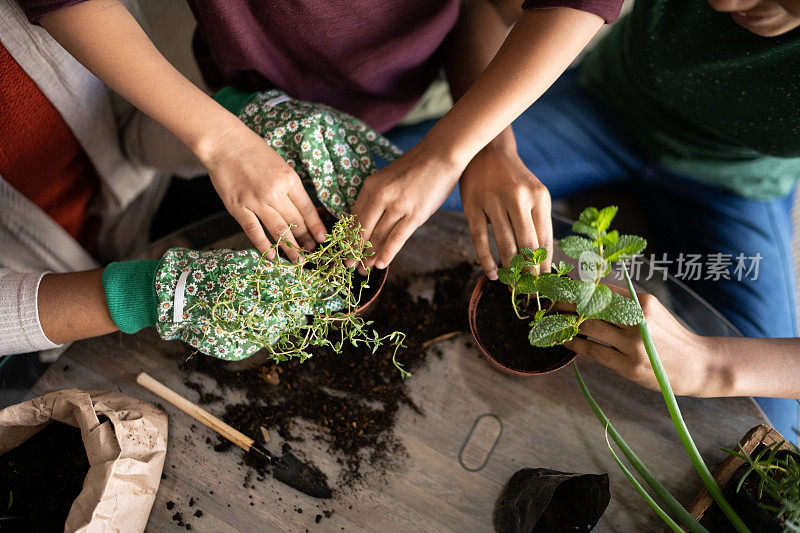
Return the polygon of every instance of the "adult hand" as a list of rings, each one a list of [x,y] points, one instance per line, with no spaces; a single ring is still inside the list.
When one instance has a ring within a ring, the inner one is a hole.
[[[367,178],[352,210],[361,225],[364,239],[371,241],[375,254],[366,260],[364,267],[386,268],[412,233],[440,207],[455,186],[463,168],[442,156],[442,152],[431,148],[424,140],[385,168]]]
[[[677,395],[702,396],[716,396],[726,389],[729,376],[715,356],[711,339],[694,334],[681,325],[663,305],[652,295],[642,292],[636,292],[651,334],[674,391]],[[577,337],[563,345],[576,353],[594,360],[610,368],[623,377],[649,389],[659,390],[657,382],[637,326],[620,326],[597,320],[587,320],[580,328],[580,333],[588,338]],[[628,296],[627,289],[611,286],[612,291]]]
[[[478,259],[489,279],[497,279],[497,263],[490,247],[488,225],[491,224],[502,264],[506,267],[522,246],[534,249],[545,247],[548,252],[548,257],[541,267],[541,271],[549,271],[552,254],[552,240],[551,201],[547,189],[526,167],[517,154],[513,137],[504,140],[490,144],[475,156],[466,168],[460,180],[460,190],[464,213],[469,225]]]
[[[264,227],[275,242],[282,237],[283,243],[281,247],[290,261],[296,261],[300,255],[300,247],[311,250],[319,243],[324,241],[326,230],[297,173],[260,137],[238,121],[214,145],[209,156],[200,159],[208,170],[213,184],[230,214],[235,218],[254,245],[262,253],[272,245],[265,234]],[[269,259],[275,258],[273,251],[268,254]]]

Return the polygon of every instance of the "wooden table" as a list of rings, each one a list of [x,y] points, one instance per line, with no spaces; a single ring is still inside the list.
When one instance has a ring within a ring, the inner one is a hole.
[[[383,479],[369,479],[363,487],[321,503],[270,479],[254,483],[255,489],[243,487],[244,471],[239,450],[217,453],[205,442],[208,436],[216,443],[215,435],[175,408],[165,405],[170,417],[169,444],[163,479],[149,522],[149,531],[185,531],[171,516],[180,511],[194,531],[489,531],[495,499],[510,476],[522,467],[544,467],[571,472],[592,473],[609,472],[613,499],[597,531],[653,531],[662,529],[656,516],[629,485],[608,454],[603,430],[581,395],[571,368],[536,378],[514,378],[494,370],[469,343],[469,333],[440,344],[444,356],[430,358],[408,383],[413,399],[423,408],[423,416],[401,410],[396,428],[409,454]],[[159,340],[151,330],[132,336],[116,334],[74,344],[41,378],[32,393],[71,387],[111,389],[155,403],[160,400],[134,383],[135,375],[143,370],[193,401],[198,396],[183,385],[185,374],[164,353],[180,347]],[[580,366],[590,389],[620,432],[678,499],[687,504],[701,485],[674,432],[660,395],[640,388],[592,362],[581,359]],[[732,446],[750,427],[765,421],[752,399],[683,399],[679,402],[698,446],[712,468],[726,456],[719,448]],[[441,268],[473,254],[463,217],[449,213],[437,213],[412,239],[392,266],[392,276]],[[185,233],[148,251],[157,254],[166,246],[221,236],[219,222]],[[316,442],[308,438],[301,448],[334,480],[339,466]],[[475,469],[502,424],[498,442],[485,467],[474,473],[464,467]],[[476,419],[490,413],[498,418],[484,416],[474,438],[459,462],[459,453]],[[322,510],[335,510],[331,517],[314,522]],[[220,415],[222,404],[212,404],[208,410]],[[175,502],[174,509],[167,509],[167,501]],[[202,518],[192,515],[201,508]]]

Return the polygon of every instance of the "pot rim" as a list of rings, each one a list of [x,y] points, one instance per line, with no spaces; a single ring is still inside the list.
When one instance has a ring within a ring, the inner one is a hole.
[[[578,355],[573,353],[571,357],[556,364],[556,366],[547,369],[532,371],[524,371],[513,369],[502,364],[486,349],[481,340],[477,330],[476,320],[478,303],[486,288],[486,284],[490,281],[485,272],[475,285],[470,298],[468,314],[468,320],[472,336],[476,344],[484,356],[494,365],[499,369],[511,375],[528,377],[531,376],[548,374],[554,372],[563,368],[573,361]]]

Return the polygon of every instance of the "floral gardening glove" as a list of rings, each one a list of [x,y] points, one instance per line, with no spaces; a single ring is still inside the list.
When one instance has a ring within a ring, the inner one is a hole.
[[[340,309],[345,303],[336,298],[330,298],[322,304],[317,295],[309,295],[303,285],[297,282],[288,262],[280,258],[273,260],[264,259],[254,250],[227,250],[197,251],[173,247],[160,260],[132,261],[111,264],[104,270],[103,283],[112,319],[123,332],[134,333],[143,327],[155,326],[160,336],[166,340],[181,339],[203,353],[226,360],[241,360],[274,343],[286,332],[306,321],[308,315]]]
[[[307,186],[313,184],[320,202],[337,218],[349,213],[357,197],[365,178],[378,170],[372,156],[376,155],[388,162],[394,161],[402,152],[386,138],[355,117],[322,104],[307,102],[293,99],[278,89],[252,94],[238,113],[240,119],[251,129],[264,138],[271,147],[278,152],[297,173]]]

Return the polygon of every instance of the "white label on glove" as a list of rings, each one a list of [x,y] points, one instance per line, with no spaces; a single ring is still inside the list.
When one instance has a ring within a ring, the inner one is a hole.
[[[287,95],[284,95],[268,100],[265,105],[271,107],[290,100],[292,98]]]
[[[183,271],[179,276],[175,290],[173,305],[173,322],[176,323],[182,322],[183,318],[183,313],[185,302],[185,292],[186,282],[190,271]]]

